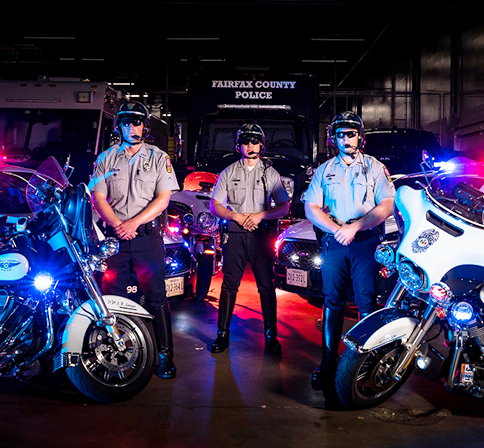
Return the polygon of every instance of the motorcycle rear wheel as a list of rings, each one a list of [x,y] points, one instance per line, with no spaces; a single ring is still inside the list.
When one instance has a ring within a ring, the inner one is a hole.
[[[404,349],[399,341],[379,348],[363,355],[347,347],[338,365],[335,382],[337,395],[344,405],[353,409],[364,409],[380,405],[393,395],[403,385],[410,375],[413,369],[413,361],[404,372],[402,379],[398,382],[394,379],[391,373]]]
[[[152,376],[156,359],[156,353],[153,340],[146,326],[142,320],[134,316],[116,315],[117,320],[116,326],[125,344],[125,350],[118,350],[104,327],[99,327],[94,323],[89,326],[85,334],[83,348],[78,365],[66,369],[67,375],[76,388],[85,395],[99,402],[109,403],[129,400],[141,392],[148,384]]]

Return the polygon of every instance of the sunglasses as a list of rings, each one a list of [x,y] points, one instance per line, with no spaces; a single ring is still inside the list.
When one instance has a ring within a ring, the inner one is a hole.
[[[336,132],[336,134],[337,138],[342,139],[346,136],[346,137],[351,138],[353,138],[358,135],[358,132],[356,131],[338,131],[340,132]]]
[[[138,119],[131,119],[129,120],[123,120],[121,123],[122,126],[129,127],[131,124],[136,127],[140,126],[143,123],[142,120]]]
[[[256,137],[245,137],[240,139],[240,143],[243,145],[247,145],[250,143],[252,143],[254,145],[261,143],[260,139]]]

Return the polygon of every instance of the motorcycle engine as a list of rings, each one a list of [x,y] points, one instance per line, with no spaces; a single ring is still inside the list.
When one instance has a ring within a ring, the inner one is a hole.
[[[26,299],[19,296],[10,295],[7,290],[0,290],[0,352],[18,346],[18,344],[14,344],[31,322],[34,316],[35,310],[39,302],[32,299]]]

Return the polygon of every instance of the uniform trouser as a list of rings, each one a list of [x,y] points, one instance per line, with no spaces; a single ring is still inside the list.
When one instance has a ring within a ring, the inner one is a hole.
[[[277,337],[277,308],[273,269],[274,250],[272,238],[258,232],[247,232],[243,233],[229,232],[227,241],[223,246],[224,263],[223,268],[223,278],[221,296],[221,301],[219,309],[219,330],[228,331],[237,293],[248,261],[253,271],[261,301],[261,306],[264,324],[264,329],[266,336]]]
[[[347,291],[350,280],[352,280],[356,304],[360,313],[371,313],[377,309],[375,286],[376,278],[378,274],[378,265],[374,257],[375,248],[380,242],[377,231],[366,231],[363,235],[358,234],[354,241],[347,246],[343,246],[331,236],[323,236],[322,243],[322,261],[321,265],[323,284],[324,306],[334,310],[341,310],[345,308]]]
[[[121,240],[118,254],[107,259],[108,269],[103,275],[102,286],[103,294],[110,294],[126,296],[126,289],[129,283],[132,269],[136,272],[141,290],[145,295],[145,301],[147,310],[154,315],[153,328],[158,351],[163,350],[172,350],[173,346],[172,340],[171,317],[166,295],[165,280],[165,252],[163,239],[156,227],[150,234],[130,240]]]

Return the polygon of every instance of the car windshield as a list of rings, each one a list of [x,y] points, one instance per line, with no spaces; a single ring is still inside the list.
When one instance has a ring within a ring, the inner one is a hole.
[[[471,163],[469,164],[455,165],[452,170],[446,171],[433,178],[427,190],[429,195],[438,205],[459,218],[481,226],[484,225],[484,164],[480,163]]]
[[[301,123],[295,121],[283,120],[265,120],[262,125],[265,134],[267,147],[265,155],[269,157],[286,157],[303,162],[308,160],[309,156],[309,145],[306,134]],[[202,159],[217,157],[222,157],[236,153],[235,144],[237,132],[241,124],[239,121],[226,119],[227,120],[219,119],[215,120],[207,120],[204,124],[203,138],[200,143],[200,147],[197,158]]]

